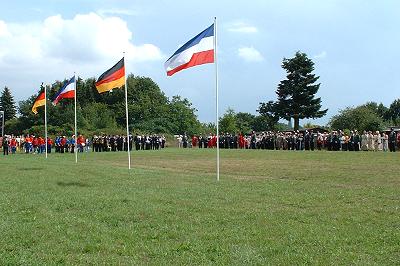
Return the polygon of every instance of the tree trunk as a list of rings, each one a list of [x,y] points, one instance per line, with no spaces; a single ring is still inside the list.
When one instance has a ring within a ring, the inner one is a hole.
[[[294,115],[293,120],[294,118],[294,131],[297,131],[299,128],[299,116],[298,115]]]

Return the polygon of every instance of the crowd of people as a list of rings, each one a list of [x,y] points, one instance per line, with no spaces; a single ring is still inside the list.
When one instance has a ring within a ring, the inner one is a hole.
[[[366,132],[360,133],[356,130],[346,133],[342,131],[322,132],[310,130],[300,131],[273,132],[271,131],[258,133],[254,132],[246,135],[222,133],[219,138],[219,147],[223,149],[257,149],[280,150],[317,150],[340,151],[389,151],[393,152],[400,149],[400,132],[398,133],[393,129],[389,132]],[[91,150],[94,152],[105,152],[128,151],[128,140],[130,150],[158,150],[166,147],[166,139],[164,135],[130,135],[128,139],[125,135],[103,135],[95,135],[91,138],[86,138],[81,135],[77,137],[56,136],[54,139],[31,135],[19,136],[5,136],[0,138],[0,148],[3,148],[3,155],[14,154],[20,152],[38,154],[46,153],[46,144],[48,153],[54,152],[59,153],[75,153],[75,147],[78,152],[87,152]],[[215,148],[217,145],[217,137],[212,134],[205,136],[192,136],[190,140],[187,135],[186,134],[176,136],[178,148]]]
[[[120,135],[103,135],[99,136],[95,135],[92,139],[93,149],[94,152],[119,151],[128,151],[128,140],[126,136]],[[151,135],[140,135],[136,134],[135,136],[129,135],[129,146],[130,150],[157,150],[165,148],[166,139],[163,134],[160,136],[155,134]]]
[[[74,134],[70,137],[62,136],[56,136],[54,139],[50,138],[45,139],[43,136],[28,135],[22,135],[24,136],[5,135],[4,137],[0,137],[0,148],[3,148],[3,154],[8,155],[9,153],[14,154],[18,152],[30,154],[42,154],[46,152],[46,144],[47,146],[47,152],[50,153],[53,151],[57,153],[74,153],[76,148],[78,152],[87,152],[91,150],[95,152],[122,151],[127,151],[128,147],[127,142],[127,137],[122,135],[95,135],[91,138],[86,138],[80,134],[76,139]],[[155,135],[141,135],[129,136],[129,144],[130,150],[134,149],[139,150],[157,150],[165,147],[166,139],[163,135],[159,136],[154,134]]]
[[[318,150],[341,151],[389,151],[393,152],[400,148],[400,133],[398,134],[393,129],[389,132],[379,132],[365,131],[360,134],[357,130],[346,133],[342,131],[322,132],[310,130],[301,131],[271,132],[273,131],[257,133],[253,132],[247,135],[237,134],[221,134],[219,138],[219,147],[225,149],[258,149],[281,150]],[[185,147],[200,148],[215,148],[217,143],[217,137],[211,134],[207,136],[192,136],[191,142],[186,135],[177,137],[178,147],[187,148]]]
[[[75,142],[77,143],[77,151],[80,152],[88,151],[88,139],[86,139],[81,135],[78,136],[75,141],[75,137],[74,135],[69,138],[65,136],[58,136],[53,139],[47,137],[47,141],[43,136],[27,135],[18,136],[10,135],[5,135],[4,137],[0,137],[0,148],[3,148],[3,154],[8,155],[9,153],[14,154],[17,152],[23,152],[29,154],[41,154],[46,152],[46,147],[48,153],[52,153],[53,148],[56,153],[67,153],[69,152],[74,153],[75,149]]]

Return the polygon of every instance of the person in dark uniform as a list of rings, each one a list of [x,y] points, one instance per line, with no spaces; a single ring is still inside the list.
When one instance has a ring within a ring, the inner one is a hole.
[[[159,138],[158,136],[154,134],[152,139],[153,141],[153,149],[158,150],[160,145],[159,144]]]
[[[396,131],[395,133],[394,128],[391,128],[391,131],[389,135],[389,148],[390,152],[395,152],[396,150],[396,138],[397,140]]]
[[[111,151],[115,152],[116,150],[116,145],[115,136],[110,136],[109,141],[109,143],[111,147]]]
[[[3,151],[3,155],[8,155],[9,153],[9,141],[7,136],[4,136],[2,142]]]
[[[223,140],[223,145],[225,146],[222,146],[226,149],[229,149],[230,148],[229,144],[230,146],[230,135],[227,133],[226,132]],[[221,143],[220,141],[220,145],[221,147]]]
[[[251,149],[256,149],[256,135],[254,131],[253,130],[251,137],[250,143]]]
[[[335,133],[334,131],[332,138],[332,150],[335,151],[339,151],[340,149],[340,141],[339,136],[336,131]]]
[[[296,150],[297,144],[297,135],[294,131],[293,134],[291,136],[291,150]]]
[[[203,148],[203,139],[202,135],[199,135],[198,140],[198,146],[199,148]]]
[[[259,139],[260,143],[260,148],[264,150],[266,146],[266,136],[265,132],[262,132],[261,136],[260,137],[260,141]]]
[[[314,144],[316,144],[315,141],[315,137],[313,131],[314,130],[310,130],[310,150],[313,151],[314,151],[316,145]]]
[[[140,144],[140,148],[141,150],[145,150],[145,143],[146,139],[144,135],[142,135],[141,138]]]
[[[133,147],[133,136],[131,135],[128,136],[129,144],[129,150],[132,151]]]
[[[232,143],[233,149],[237,149],[238,147],[238,134],[234,134],[236,135],[233,135],[232,139]]]
[[[353,146],[353,150],[356,151],[360,151],[360,145],[361,139],[359,134],[357,130],[354,131]]]
[[[308,131],[306,130],[304,138],[304,144],[305,150],[310,150],[310,135]]]
[[[164,135],[162,135],[161,140],[161,148],[163,149],[165,147],[166,139]]]
[[[208,139],[209,137],[206,138],[204,135],[202,139],[203,143],[203,147],[206,148],[208,148]]]
[[[137,151],[140,150],[140,146],[141,138],[137,133],[134,138],[135,146],[135,148]]]
[[[145,150],[150,150],[151,142],[150,138],[149,136],[145,136],[144,139],[144,144]]]
[[[117,142],[117,149],[118,151],[122,151],[123,149],[123,140],[122,136],[118,135]]]
[[[103,151],[104,142],[104,138],[103,136],[99,136],[98,139],[98,145],[97,143],[98,147],[98,151],[101,152]]]
[[[225,149],[225,135],[222,131],[220,134],[219,141],[219,148],[223,149],[224,147]]]
[[[183,144],[183,148],[187,148],[188,144],[188,138],[186,134],[187,133],[185,133],[182,139]]]
[[[96,144],[97,140],[96,135],[95,135],[93,136],[92,137],[92,147],[94,152],[97,152],[97,142]]]
[[[355,135],[354,131],[351,131],[349,138],[348,145],[348,151],[354,151],[354,141]]]

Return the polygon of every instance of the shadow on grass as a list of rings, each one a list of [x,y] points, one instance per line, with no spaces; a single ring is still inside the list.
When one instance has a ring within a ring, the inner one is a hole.
[[[18,170],[25,171],[30,171],[41,170],[45,169],[42,167],[20,167],[22,168],[18,168]]]
[[[57,183],[58,186],[67,187],[71,186],[80,187],[89,187],[91,186],[86,183],[78,182],[75,181],[67,182],[60,181],[58,182]]]

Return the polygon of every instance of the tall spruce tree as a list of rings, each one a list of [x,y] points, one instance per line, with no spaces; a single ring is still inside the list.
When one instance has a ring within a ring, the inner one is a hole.
[[[314,64],[311,59],[309,59],[305,53],[297,51],[294,58],[286,59],[288,58],[283,58],[282,68],[286,70],[287,74],[286,79],[281,81],[276,92],[278,98],[275,107],[276,112],[280,118],[288,119],[293,118],[294,122],[294,130],[298,130],[299,126],[299,120],[306,118],[318,118],[322,117],[326,114],[328,109],[321,110],[321,98],[315,98],[315,95],[318,91],[321,83],[315,84],[319,77],[312,73],[314,70]]]
[[[0,97],[0,110],[4,111],[4,117],[5,121],[7,121],[11,119],[16,117],[16,107],[14,99],[8,87],[5,87]]]

